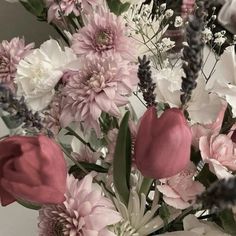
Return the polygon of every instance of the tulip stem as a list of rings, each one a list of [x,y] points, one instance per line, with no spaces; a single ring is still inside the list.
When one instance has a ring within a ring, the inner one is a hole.
[[[90,143],[85,141],[82,137],[77,134],[74,130],[69,127],[67,127],[66,130],[70,132],[66,135],[71,135],[75,136],[78,140],[88,147],[92,152],[96,152],[96,150],[92,147]]]
[[[76,159],[72,157],[69,153],[63,146],[62,144],[61,146],[63,151],[72,162],[82,171],[86,174],[89,174],[89,171],[84,168]],[[108,189],[107,188],[104,182],[103,181],[99,181],[94,178],[93,177],[94,181],[95,182],[100,185],[101,184],[102,184],[105,190],[114,197],[115,197],[114,193],[112,192]]]
[[[153,179],[148,178],[144,178],[142,184],[140,188],[139,194],[143,194],[142,193],[146,195],[144,196],[147,196],[151,187],[152,183],[153,183]]]

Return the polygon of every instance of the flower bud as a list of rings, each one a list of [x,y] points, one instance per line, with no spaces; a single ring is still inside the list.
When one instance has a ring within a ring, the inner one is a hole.
[[[181,171],[186,167],[190,160],[191,143],[192,139],[191,131],[181,110],[174,108],[168,109],[162,114],[160,118],[157,119],[156,110],[153,106],[147,110],[142,118],[135,143],[134,156],[137,167],[145,177],[150,177],[156,179],[166,178],[175,175]]]

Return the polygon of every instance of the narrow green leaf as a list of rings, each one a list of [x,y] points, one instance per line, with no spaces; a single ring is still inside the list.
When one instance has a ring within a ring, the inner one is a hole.
[[[205,164],[203,168],[200,173],[196,176],[196,180],[200,181],[200,182],[205,185],[204,186],[208,187],[213,183],[216,181],[217,181],[217,177],[211,172],[210,172],[208,164]]]
[[[223,227],[226,233],[228,233],[233,236],[236,236],[236,223],[234,219],[234,214],[233,216],[232,210],[225,210],[219,214],[220,219]]]
[[[159,210],[159,214],[162,219],[164,222],[165,228],[168,224],[170,216],[170,212],[166,204],[164,203],[163,202]]]
[[[27,2],[23,1],[20,1],[20,2],[26,9],[28,11],[34,15],[38,17],[41,17],[44,11],[45,7],[45,5],[43,1],[39,0],[28,0]]]
[[[79,162],[81,165],[82,166],[88,171],[90,172],[91,171],[95,171],[101,173],[107,173],[108,171],[107,169],[101,166],[97,165],[93,163],[81,162]],[[69,173],[72,173],[82,171],[77,167],[79,166],[74,165],[70,168]]]
[[[127,205],[129,197],[129,186],[131,167],[131,136],[130,131],[128,126],[129,116],[129,112],[127,112],[124,117],[121,123],[117,139],[116,145],[113,162],[113,174],[114,184],[117,191],[122,201]]]
[[[143,193],[144,194],[147,196],[150,190],[152,183],[153,183],[153,179],[148,178],[144,178],[142,182],[142,184],[140,188],[139,194]]]

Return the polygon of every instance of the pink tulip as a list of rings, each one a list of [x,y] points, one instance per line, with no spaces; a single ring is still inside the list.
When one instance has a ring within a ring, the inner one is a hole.
[[[61,203],[64,201],[64,195],[66,188],[66,181],[67,173],[66,164],[61,150],[59,146],[46,136],[40,135],[36,137],[16,136],[7,138],[0,142],[0,200],[2,205],[5,206],[13,202],[17,199],[20,199],[24,201],[40,204]]]
[[[168,109],[162,114],[160,118],[157,119],[156,110],[153,106],[147,110],[142,118],[135,143],[134,156],[137,167],[145,177],[150,177],[156,179],[166,178],[177,174],[185,168],[189,164],[190,158],[191,143],[192,139],[191,131],[181,110],[174,108]]]

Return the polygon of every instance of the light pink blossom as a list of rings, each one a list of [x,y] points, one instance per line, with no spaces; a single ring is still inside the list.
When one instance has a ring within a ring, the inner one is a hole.
[[[187,18],[189,14],[191,14],[194,8],[195,2],[195,0],[184,0],[182,1],[181,12],[183,14],[181,14],[184,19],[186,19]]]
[[[120,112],[118,108],[128,103],[128,97],[132,92],[133,87],[137,84],[137,72],[136,67],[130,65],[129,63],[118,56],[111,56],[104,58],[94,57],[93,59],[85,60],[79,71],[69,79],[63,93],[66,97],[65,106],[64,106],[60,120],[63,126],[67,126],[71,121],[84,122],[85,130],[92,127],[99,136],[100,131],[99,122],[99,118],[102,112],[106,112],[113,116],[120,117]]]
[[[19,65],[20,60],[24,58],[30,51],[34,46],[34,44],[30,44],[26,45],[24,39],[17,38],[13,38],[10,42],[5,40],[0,43],[0,83],[2,83],[10,88],[14,91],[15,90],[14,79],[16,74],[17,68],[18,63]]]
[[[221,134],[214,134],[209,137],[205,136],[201,137],[199,141],[199,146],[201,153],[202,158],[204,162],[209,164],[209,167],[212,172],[219,178],[226,178],[232,176],[229,171],[236,171],[236,143],[232,141],[231,136],[231,134],[227,135]]]
[[[93,179],[92,174],[89,174],[79,181],[72,176],[68,176],[67,181],[67,190],[65,194],[66,199],[62,205],[52,205],[44,206],[39,212],[39,236],[65,235],[72,236],[94,235],[99,236],[116,236],[112,232],[108,231],[107,226],[115,224],[121,220],[121,216],[115,209],[111,201],[103,195],[100,187],[92,183]]]
[[[227,107],[227,103],[226,102],[222,104],[222,107],[218,114],[216,119],[213,123],[209,124],[193,124],[195,125],[191,126],[192,138],[192,144],[198,151],[199,147],[199,141],[200,137],[205,136],[209,136],[213,134],[214,133],[219,133],[221,128],[224,117],[225,112]]]
[[[178,174],[172,177],[159,180],[161,181],[161,185],[157,185],[157,189],[163,194],[163,199],[167,204],[176,208],[177,209],[184,209],[189,207],[195,200],[197,195],[203,192],[205,188],[200,182],[196,181],[193,180],[193,177],[196,172],[196,168],[194,164],[190,162],[187,168]]]
[[[62,15],[67,16],[71,14],[72,13],[76,16],[82,15],[80,14],[83,12],[88,13],[92,8],[92,6],[98,5],[100,1],[98,0],[63,0],[59,1],[60,3],[55,2],[57,1],[51,0],[46,0],[46,5],[49,7],[48,12],[48,22],[50,22],[54,20],[60,20],[61,18],[61,14],[64,14]]]
[[[97,12],[95,12],[88,17],[88,22],[85,27],[81,28],[78,32],[73,35],[72,48],[76,54],[81,55],[85,55],[93,57],[95,55],[100,56],[106,54],[119,54],[122,58],[127,59],[134,59],[135,49],[135,42],[129,37],[125,35],[127,34],[124,20],[120,17],[110,12],[106,12],[104,9],[100,8]]]

